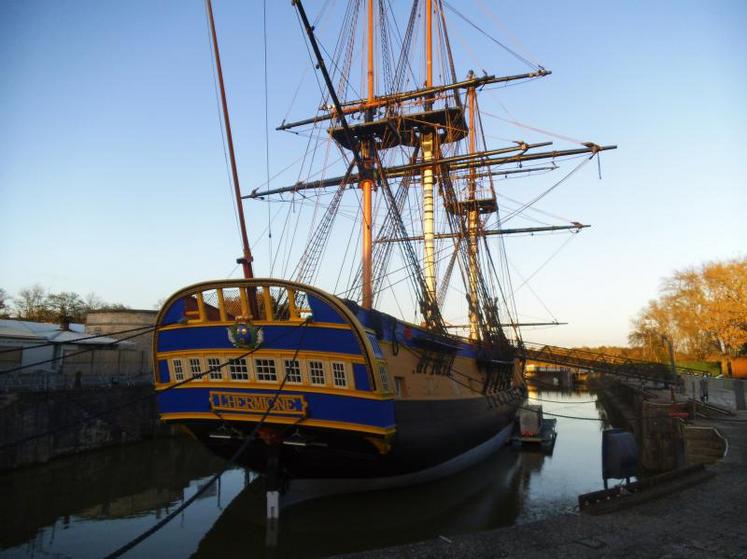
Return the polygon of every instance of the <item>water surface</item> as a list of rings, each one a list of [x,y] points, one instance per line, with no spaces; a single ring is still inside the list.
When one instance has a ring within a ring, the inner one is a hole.
[[[451,477],[421,486],[361,494],[331,496],[294,504],[282,511],[279,545],[273,556],[288,557],[313,557],[374,548],[513,525],[576,510],[578,494],[601,488],[601,434],[604,414],[593,394],[530,390],[530,403],[544,405],[545,412],[588,419],[558,418],[558,439],[552,455],[503,449],[476,466]],[[56,460],[51,463],[0,476],[0,557],[102,557],[138,535],[195,493],[224,463],[191,439],[163,439]],[[266,556],[263,487],[255,475],[237,468],[227,471],[213,487],[166,527],[129,553],[128,557],[167,557]]]

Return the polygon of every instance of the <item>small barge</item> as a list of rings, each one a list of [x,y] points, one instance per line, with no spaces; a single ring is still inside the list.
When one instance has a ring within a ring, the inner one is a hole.
[[[520,449],[538,449],[547,453],[552,453],[557,436],[556,426],[557,420],[544,418],[543,413],[542,406],[536,405],[527,405],[519,410],[517,420],[514,425],[514,430],[509,442],[513,448]]]

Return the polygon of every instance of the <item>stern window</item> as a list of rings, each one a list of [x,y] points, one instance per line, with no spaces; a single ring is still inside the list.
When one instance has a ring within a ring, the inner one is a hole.
[[[231,359],[229,362],[229,374],[231,380],[245,381],[249,381],[249,374],[247,361],[244,357],[239,359]]]
[[[309,372],[310,380],[311,384],[319,385],[323,385],[326,383],[325,374],[324,363],[321,361],[309,361]]]
[[[284,362],[286,382],[293,384],[302,384],[302,379],[299,360],[286,359]]]
[[[335,387],[347,387],[347,381],[346,368],[344,363],[340,362],[332,362],[333,381]]]
[[[184,372],[182,363],[181,359],[173,359],[172,362],[172,369],[175,382],[176,381],[183,381],[185,377],[184,376]]]
[[[215,380],[219,381],[223,380],[223,376],[220,358],[214,357],[207,358],[207,363],[209,371],[208,376],[209,380]]]
[[[275,362],[273,359],[255,359],[255,368],[257,380],[264,382],[277,382],[277,376]]]
[[[189,358],[189,364],[191,376],[197,380],[202,380],[201,373],[202,373],[201,366],[201,360],[198,358]]]

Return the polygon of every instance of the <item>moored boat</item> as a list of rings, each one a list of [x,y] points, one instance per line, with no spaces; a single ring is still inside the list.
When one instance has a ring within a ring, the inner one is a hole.
[[[292,478],[375,478],[421,474],[411,479],[424,479],[444,473],[462,467],[504,443],[522,393],[521,361],[491,359],[488,350],[468,340],[436,335],[430,331],[301,284],[269,279],[208,281],[185,289],[170,297],[157,318],[157,335],[154,342],[161,419],[184,425],[217,453],[230,457],[267,410],[276,393],[278,398],[241,463],[265,472],[270,448],[279,447],[283,472]],[[450,460],[476,450],[474,459],[449,465]],[[256,297],[258,317],[252,316],[249,300]]]
[[[268,201],[272,196],[330,197],[310,222],[310,233],[291,279],[255,278],[243,211],[239,211],[244,278],[210,281],[186,287],[168,298],[158,315],[154,340],[155,381],[162,419],[185,427],[214,451],[275,478],[359,481],[364,489],[417,483],[456,472],[505,444],[525,393],[524,364],[519,322],[510,299],[507,264],[503,253],[492,256],[487,237],[538,231],[581,230],[581,223],[530,228],[504,229],[493,179],[556,170],[555,162],[585,154],[590,159],[609,147],[587,142],[572,150],[536,151],[551,144],[516,141],[507,147],[487,150],[479,118],[477,91],[489,85],[544,77],[550,73],[539,65],[524,74],[456,77],[442,0],[413,1],[398,57],[392,56],[385,1],[350,0],[338,46],[342,61],[323,55],[301,1],[293,2],[320,75],[326,85],[326,98],[315,117],[279,125],[278,130],[292,130],[300,126],[327,127],[326,140],[340,151],[340,176],[302,181],[283,187],[256,189],[247,195],[241,194],[210,0],[206,0],[236,200]],[[353,188],[361,194],[354,229],[360,234],[360,258],[347,289],[321,289],[315,283],[345,193]],[[375,308],[390,296],[399,309],[398,292],[389,280],[394,245],[398,247],[414,321]],[[365,45],[361,52],[367,96],[348,98],[358,12],[365,12]],[[416,22],[423,17],[424,85],[404,90]],[[450,302],[466,312],[467,324],[450,324],[445,318],[453,269],[459,269],[463,287]],[[440,45],[442,67],[451,68],[440,85],[434,78],[434,42]],[[382,48],[379,61],[385,75],[377,95],[377,40]],[[326,67],[331,58],[337,71],[333,76]],[[437,270],[444,251],[449,264]],[[552,160],[550,168],[531,162]],[[403,218],[409,204],[411,223]]]

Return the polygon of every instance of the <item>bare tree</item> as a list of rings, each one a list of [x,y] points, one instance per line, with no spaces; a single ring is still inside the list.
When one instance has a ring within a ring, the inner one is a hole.
[[[84,303],[85,307],[87,311],[97,310],[105,306],[106,304],[101,298],[97,296],[94,292],[90,292],[85,296]]]
[[[8,306],[9,298],[6,291],[0,287],[0,318],[9,318],[9,312]]]
[[[46,290],[39,285],[35,284],[29,288],[24,288],[19,291],[17,296],[13,298],[13,307],[17,316],[22,319],[36,321],[48,320],[49,316],[46,300],[47,295]]]
[[[57,320],[66,320],[76,322],[84,322],[86,309],[84,302],[76,292],[64,292],[49,294],[46,299],[46,305],[53,318]]]

